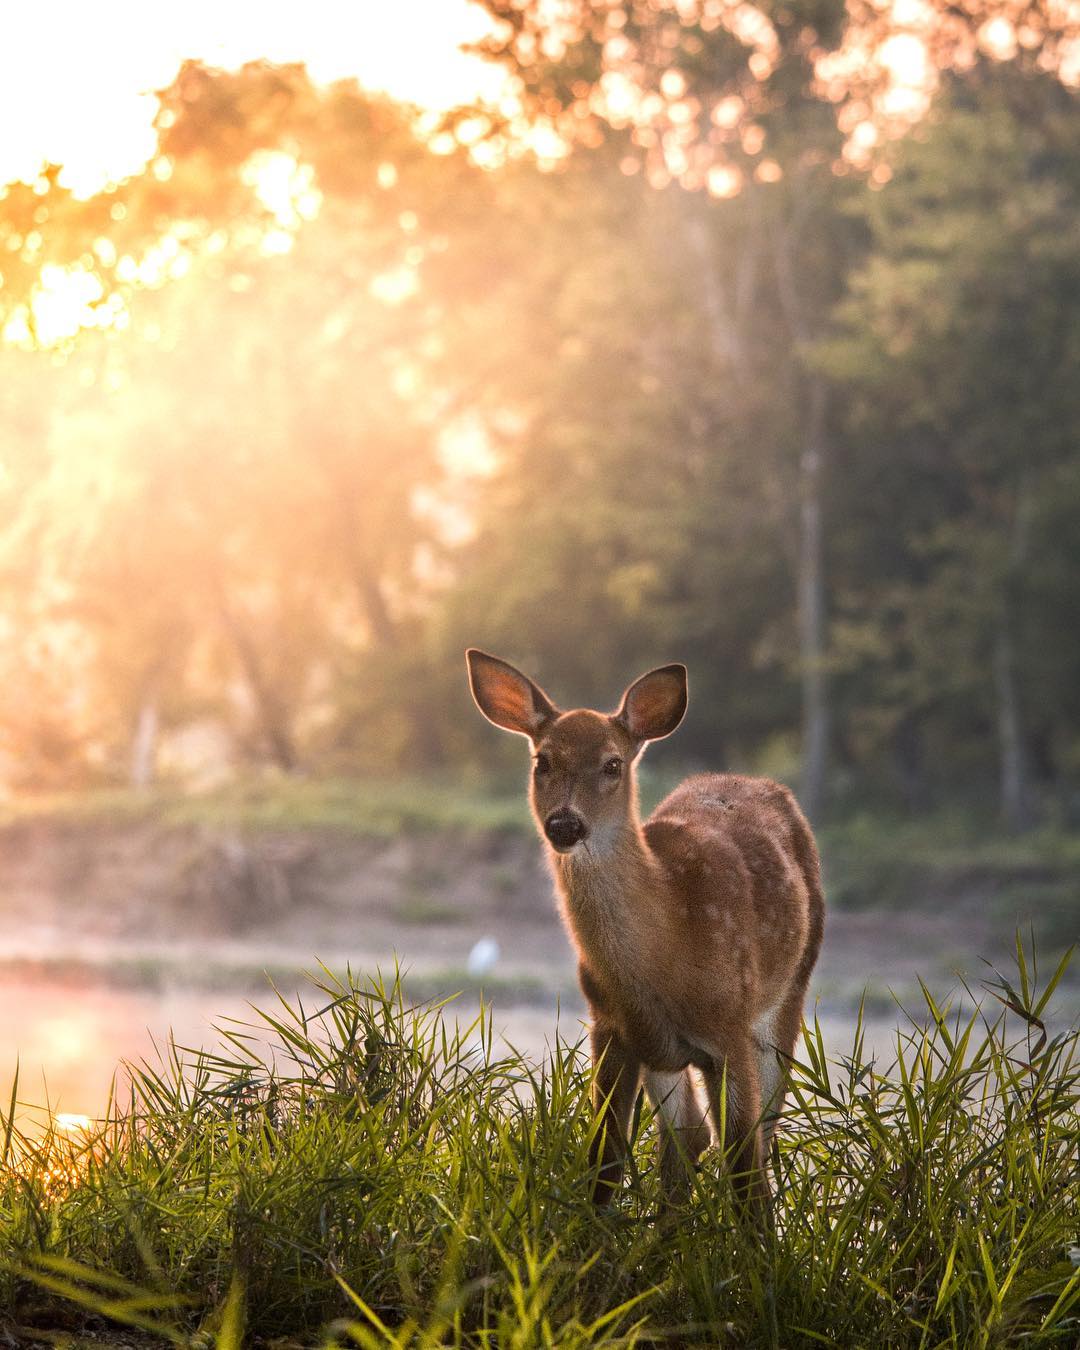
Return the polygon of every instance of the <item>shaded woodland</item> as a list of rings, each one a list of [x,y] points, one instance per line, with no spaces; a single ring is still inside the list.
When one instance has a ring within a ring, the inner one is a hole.
[[[494,747],[466,699],[461,650],[473,643],[522,664],[563,701],[606,706],[636,671],[675,658],[691,667],[692,711],[667,760],[766,771],[796,782],[815,817],[869,804],[887,812],[971,811],[1014,828],[1080,819],[1080,105],[1074,24],[1053,6],[924,6],[908,21],[828,0],[773,6],[575,2],[554,26],[540,0],[486,0],[498,23],[488,51],[515,79],[506,108],[462,109],[440,122],[346,84],[317,88],[301,66],[218,71],[189,62],[160,97],[158,156],[136,177],[79,201],[54,166],[0,198],[0,769],[9,788],[29,791],[276,770],[334,777],[518,772],[514,747]],[[917,35],[926,62],[920,67],[894,43]]]

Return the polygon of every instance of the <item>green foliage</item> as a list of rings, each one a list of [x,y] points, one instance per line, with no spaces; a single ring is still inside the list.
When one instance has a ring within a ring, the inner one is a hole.
[[[1080,345],[1077,209],[1080,190],[1076,99],[1055,85],[1005,68],[952,82],[934,125],[896,151],[891,186],[859,203],[872,233],[868,257],[853,272],[832,340],[821,345],[817,357],[846,392],[845,429],[837,449],[834,662],[854,757],[892,756],[911,801],[941,799],[944,778],[977,771],[978,728],[1001,735],[1010,715],[1021,730],[1010,768],[1022,795],[1030,773],[1060,784],[1076,753],[1076,722],[1070,708],[1079,658],[1071,624],[1051,639],[1042,625],[1060,601],[1061,572],[1078,548],[1075,431],[1080,415],[1075,365]],[[957,746],[947,768],[927,748],[944,743]]]
[[[588,1203],[590,1114],[581,1059],[563,1044],[539,1067],[494,1049],[488,1016],[462,1030],[441,1006],[407,1007],[399,985],[324,978],[314,1008],[283,1001],[252,1024],[227,1026],[220,1051],[189,1056],[172,1046],[160,1066],[134,1068],[103,1123],[81,1136],[14,1127],[15,1091],[5,1122],[0,1214],[7,1237],[3,1295],[17,1318],[44,1328],[71,1303],[188,1346],[282,1337],[361,1346],[682,1344],[960,1346],[1075,1344],[1080,1321],[1077,1033],[1052,1030],[1050,1001],[1065,963],[1043,983],[1020,945],[1015,974],[990,980],[984,1012],[944,1008],[929,994],[897,1034],[892,1064],[867,1063],[859,1028],[849,1052],[831,1063],[817,1025],[806,1030],[772,1175],[776,1201],[761,1233],[735,1216],[730,1186],[715,1157],[708,1155],[688,1211],[662,1218],[648,1110],[641,1114],[630,1184],[610,1214],[596,1215]]]
[[[1076,822],[1080,773],[1080,629],[1070,621],[1080,560],[1078,94],[1034,69],[1041,52],[945,76],[931,117],[881,156],[893,177],[881,192],[844,162],[835,108],[814,77],[812,52],[887,35],[834,0],[770,9],[776,60],[754,49],[761,36],[694,7],[580,0],[558,42],[544,43],[548,5],[488,0],[503,21],[487,50],[522,80],[523,118],[573,128],[574,152],[550,175],[516,157],[485,173],[445,128],[425,146],[411,112],[346,84],[319,89],[300,66],[216,71],[189,62],[161,95],[160,163],[83,203],[50,175],[0,197],[0,323],[26,310],[42,263],[89,268],[127,326],[83,332],[48,351],[0,350],[4,466],[0,475],[1,765],[6,782],[35,789],[148,780],[192,727],[217,736],[219,772],[266,763],[338,777],[496,765],[510,779],[514,748],[495,746],[465,697],[461,648],[480,643],[523,665],[563,701],[608,707],[639,670],[677,657],[691,666],[692,696],[685,730],[656,759],[752,770],[832,757],[833,799],[922,812],[954,801],[1003,814],[1011,827]],[[636,127],[592,97],[605,73],[641,85]],[[740,173],[741,191],[720,201],[699,189],[717,163]],[[268,163],[294,196],[275,214],[254,189]],[[504,150],[508,127],[474,112],[469,140],[484,126]]]

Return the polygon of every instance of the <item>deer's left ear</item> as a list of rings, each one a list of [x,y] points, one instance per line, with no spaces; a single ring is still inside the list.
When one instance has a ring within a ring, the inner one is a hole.
[[[663,738],[674,732],[683,719],[688,703],[687,670],[682,664],[671,664],[653,670],[641,677],[627,688],[615,718],[636,741],[644,742]]]

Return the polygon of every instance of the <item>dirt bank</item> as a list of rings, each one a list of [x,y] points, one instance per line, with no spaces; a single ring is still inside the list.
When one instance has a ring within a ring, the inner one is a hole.
[[[469,954],[480,938],[494,938],[500,953],[486,982],[521,997],[576,996],[571,956],[552,903],[549,879],[535,838],[514,831],[442,829],[373,837],[330,829],[244,829],[202,824],[39,818],[16,821],[0,829],[0,962],[53,970],[88,964],[116,982],[152,984],[156,980],[232,988],[265,969],[290,971],[320,960],[364,969],[404,962],[417,980],[453,981],[464,976]],[[939,983],[957,969],[981,978],[980,957],[1006,958],[1016,923],[1031,917],[1018,897],[1038,891],[1040,877],[1031,877],[1028,891],[984,866],[928,880],[918,871],[909,895],[889,876],[889,905],[874,909],[852,902],[849,885],[837,880],[816,988],[829,1002],[849,1001],[869,984],[874,998],[887,998],[886,988],[911,989],[918,974]],[[875,882],[863,863],[863,888],[872,895]]]

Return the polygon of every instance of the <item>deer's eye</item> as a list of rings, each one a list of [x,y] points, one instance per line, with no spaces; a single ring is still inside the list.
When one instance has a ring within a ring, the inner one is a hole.
[[[602,773],[607,777],[612,779],[616,779],[620,777],[622,770],[622,762],[620,758],[616,757],[612,757],[605,762],[602,769]]]
[[[534,763],[534,771],[537,776],[543,776],[550,772],[551,767],[550,758],[545,754],[539,753],[535,756]]]

